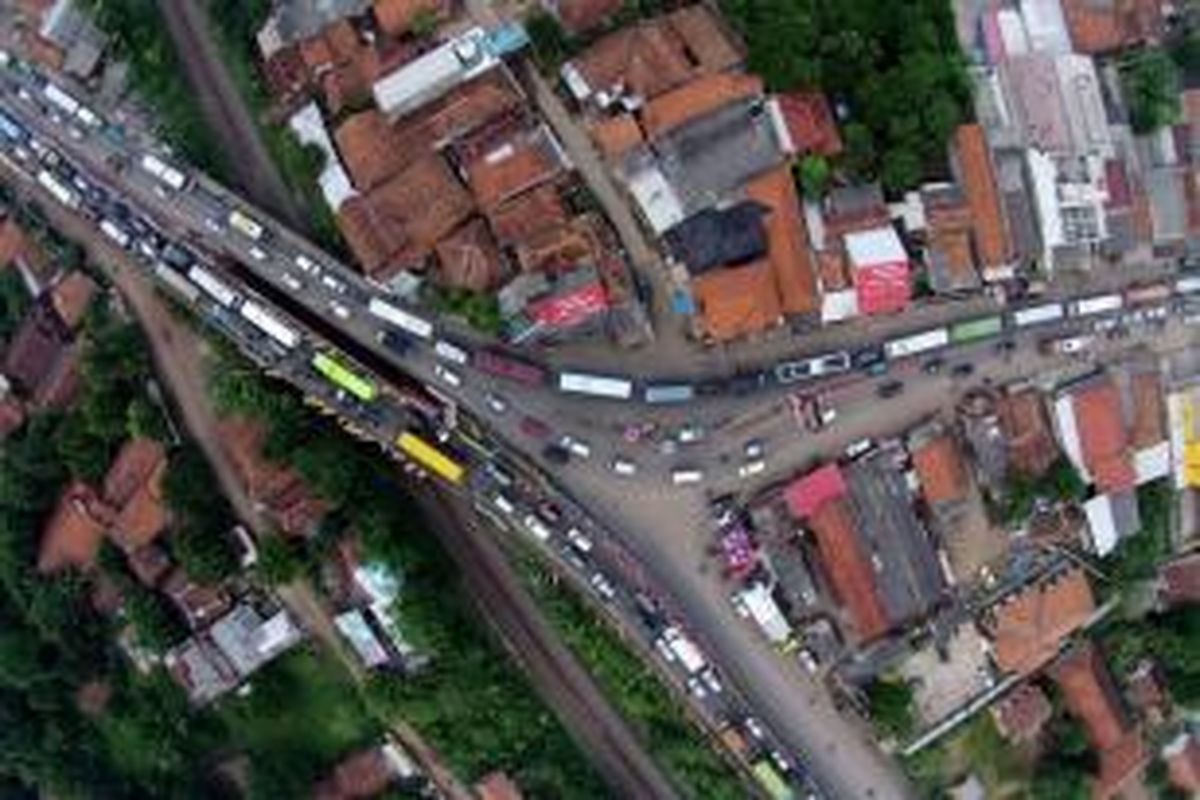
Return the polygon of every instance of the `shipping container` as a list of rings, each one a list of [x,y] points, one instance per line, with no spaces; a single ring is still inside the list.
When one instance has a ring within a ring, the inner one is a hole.
[[[624,378],[573,372],[561,372],[559,376],[559,388],[562,392],[588,395],[613,399],[626,400],[631,398],[633,390],[632,381]]]
[[[653,404],[661,404],[682,403],[691,401],[695,395],[695,389],[692,384],[683,383],[679,384],[650,384],[645,386],[644,391],[645,402]]]
[[[890,340],[884,344],[885,353],[889,359],[895,359],[909,357],[929,352],[947,346],[950,342],[948,328],[942,327]]]
[[[470,363],[479,371],[511,380],[530,386],[540,386],[545,384],[547,379],[547,373],[545,369],[537,365],[494,350],[479,350],[474,353]]]
[[[951,343],[956,345],[965,344],[997,336],[1003,331],[1003,318],[1000,314],[951,324],[949,332]]]
[[[285,323],[261,305],[255,302],[247,300],[240,308],[241,315],[255,327],[287,349],[292,349],[299,343],[301,336],[297,330]]]
[[[232,308],[237,302],[240,296],[229,284],[214,275],[206,269],[198,265],[194,265],[188,269],[187,278],[219,304],[227,308]]]
[[[1012,322],[1014,327],[1022,328],[1051,323],[1061,320],[1065,314],[1062,303],[1049,303],[1025,308],[1012,312]]]
[[[368,311],[374,316],[421,339],[426,340],[431,338],[433,331],[433,325],[425,319],[397,307],[378,298],[372,297],[368,304]]]

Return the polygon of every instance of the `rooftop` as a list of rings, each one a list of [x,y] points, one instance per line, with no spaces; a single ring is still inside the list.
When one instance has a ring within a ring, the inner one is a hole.
[[[695,214],[665,232],[664,239],[674,257],[685,265],[692,275],[700,275],[721,267],[734,266],[761,259],[767,248],[766,232],[762,221],[768,209],[756,202],[748,201],[721,209],[706,209]]]
[[[1015,469],[1028,476],[1037,476],[1042,474],[1057,460],[1058,452],[1046,417],[1041,393],[1032,386],[1001,394],[996,402],[1000,427],[1007,444],[1009,461]]]
[[[1086,576],[1081,570],[1074,569],[1052,575],[1005,598],[992,608],[994,653],[997,664],[1002,671],[1030,674],[1057,655],[1063,641],[1088,621],[1095,609],[1094,599]]]
[[[827,99],[823,93],[814,91],[795,91],[780,95],[777,100],[791,143],[791,149],[800,153],[811,153],[831,158],[841,153],[843,146],[838,129]]]
[[[1167,763],[1170,782],[1175,787],[1187,792],[1200,793],[1200,741],[1195,734],[1185,733],[1180,734],[1163,748],[1162,754]]]
[[[749,199],[766,207],[769,211],[764,221],[767,238],[767,256],[771,266],[783,312],[787,314],[811,314],[819,309],[819,296],[816,278],[816,268],[810,245],[806,223],[802,214],[791,171],[786,165],[782,165],[750,181],[745,188]]]
[[[921,490],[927,502],[934,506],[960,502],[966,499],[969,486],[967,470],[958,443],[950,433],[942,433],[931,437],[915,446],[911,446],[912,460],[921,485]]]
[[[364,191],[371,189],[396,173],[412,159],[411,149],[405,147],[397,134],[397,130],[379,110],[371,109],[348,116],[338,127],[334,136],[340,154],[354,185]]]
[[[589,128],[589,132],[598,150],[603,157],[612,161],[618,161],[644,142],[642,130],[635,119],[631,114],[619,114],[594,121]]]
[[[521,132],[466,164],[467,181],[480,207],[486,209],[495,207],[538,185],[552,180],[563,172],[565,165],[551,134],[541,127]]]
[[[1074,48],[1081,53],[1092,54],[1106,53],[1155,40],[1164,33],[1163,0],[1062,0],[1062,6]]]
[[[1053,714],[1053,709],[1045,693],[1033,683],[1025,681],[992,708],[993,718],[1000,733],[1010,740],[1018,743],[1032,741],[1037,738],[1043,726],[1049,721]]]
[[[1059,392],[1055,405],[1059,436],[1068,457],[1104,492],[1128,490],[1133,487],[1136,477],[1129,448],[1129,442],[1119,390],[1111,375],[1097,373],[1070,384]]]
[[[1003,266],[1012,260],[1013,255],[995,172],[988,145],[982,127],[976,124],[962,125],[956,130],[954,142],[955,153],[961,187],[971,213],[975,244],[980,261],[986,267]]]
[[[568,212],[559,195],[558,187],[552,184],[543,184],[514,198],[498,207],[485,211],[493,234],[501,245],[518,244],[547,229],[565,225],[568,221]]]
[[[486,292],[496,287],[506,274],[498,247],[483,219],[477,217],[472,219],[439,242],[435,248],[438,261],[440,280],[449,286],[479,292]]]
[[[692,292],[701,316],[701,322],[705,335],[717,341],[726,341],[761,332],[781,321],[782,313],[769,264],[765,261],[758,261],[744,266],[712,270],[692,280]]]
[[[1200,552],[1194,552],[1162,565],[1159,570],[1159,591],[1164,603],[1169,606],[1200,603]]]
[[[51,306],[49,302],[37,302],[25,316],[5,352],[3,373],[28,396],[34,394],[51,373],[59,359],[66,350],[70,334]]]
[[[641,126],[646,138],[653,141],[673,130],[713,112],[729,104],[762,97],[763,81],[756,76],[739,73],[716,73],[704,75],[648,101],[640,111]]]
[[[563,29],[570,35],[578,35],[596,28],[624,9],[624,0],[543,0],[543,4],[555,15]]]
[[[274,5],[272,12],[257,34],[258,43],[264,58],[268,58],[279,49],[316,35],[324,28],[337,20],[363,14],[369,5],[370,0],[295,0],[291,2]]]
[[[429,14],[442,18],[448,11],[450,4],[447,0],[376,0],[372,5],[372,11],[379,29],[390,36],[398,36],[409,32],[415,22],[422,14]]]
[[[44,574],[54,573],[68,568],[85,569],[93,566],[106,529],[112,518],[113,512],[90,486],[77,481],[68,486],[60,496],[54,511],[44,527],[39,548],[38,571]]]
[[[52,287],[50,296],[52,304],[58,316],[70,330],[74,331],[82,324],[84,317],[97,290],[95,282],[81,271],[74,271],[60,280]]]

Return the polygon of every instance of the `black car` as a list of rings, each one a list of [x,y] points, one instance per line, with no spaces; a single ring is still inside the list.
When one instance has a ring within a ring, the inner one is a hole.
[[[729,382],[729,388],[732,393],[737,396],[743,396],[766,387],[769,382],[769,373],[760,371],[761,372],[743,373],[733,376]]]
[[[412,345],[412,340],[408,337],[398,332],[390,330],[385,330],[379,336],[379,340],[382,345],[398,355],[404,356],[410,349]]]
[[[951,371],[952,376],[959,378],[967,377],[973,374],[975,370],[975,364],[968,362],[964,362],[954,366]]]
[[[883,399],[893,398],[901,394],[904,389],[904,382],[892,380],[879,385],[876,391],[878,396]]]
[[[570,452],[565,448],[557,444],[549,444],[543,449],[542,453],[546,460],[555,465],[566,465],[570,460]]]
[[[854,369],[867,371],[886,360],[886,355],[884,349],[880,346],[872,345],[855,350],[851,356],[851,362]]]
[[[944,359],[940,358],[934,358],[925,362],[922,366],[922,370],[925,374],[934,375],[940,373],[945,363]]]

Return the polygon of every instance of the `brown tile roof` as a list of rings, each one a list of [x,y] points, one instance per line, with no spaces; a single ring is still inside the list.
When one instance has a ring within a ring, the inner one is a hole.
[[[664,20],[674,31],[682,42],[689,61],[698,65],[703,71],[714,72],[727,70],[741,63],[742,57],[735,41],[723,24],[719,16],[703,3],[697,3],[677,9],[665,16]]]
[[[304,60],[298,42],[276,50],[262,63],[261,70],[264,75],[269,92],[276,97],[284,96],[302,90],[309,82],[308,68]]]
[[[1063,656],[1050,670],[1050,674],[1061,690],[1067,709],[1080,720],[1093,747],[1100,757],[1100,773],[1096,793],[1103,797],[1109,796],[1131,776],[1146,760],[1141,736],[1122,704],[1118,690],[1100,652],[1091,642],[1085,641]]]
[[[1195,552],[1172,561],[1160,567],[1160,593],[1165,603],[1169,606],[1192,604],[1200,604],[1200,552]]]
[[[929,245],[932,252],[936,253],[943,270],[934,286],[937,291],[956,291],[977,287],[979,280],[972,244],[972,213],[964,203],[927,205],[926,214],[929,230]]]
[[[28,395],[33,395],[51,372],[67,345],[69,333],[48,302],[39,302],[29,311],[19,327],[5,353],[4,374]]]
[[[1200,740],[1196,735],[1185,733],[1164,751],[1171,785],[1186,792],[1200,793]]]
[[[746,187],[746,193],[749,198],[769,208],[770,212],[764,221],[767,238],[768,256],[782,309],[785,314],[808,314],[818,311],[819,301],[814,262],[805,221],[803,217],[791,172],[787,166],[780,167],[753,180]]]
[[[968,478],[961,452],[953,436],[946,432],[928,440],[912,451],[913,463],[921,484],[921,489],[926,501],[932,505],[957,502],[967,498]]]
[[[604,36],[569,63],[581,75],[593,92],[618,91],[625,94],[648,99],[684,83],[700,71],[688,60],[677,34],[661,20],[652,20],[625,27]]]
[[[1050,719],[1053,714],[1053,709],[1045,693],[1035,685],[1027,681],[1023,683],[992,708],[992,715],[998,729],[1003,736],[1017,743],[1035,740],[1042,728]]]
[[[411,161],[417,148],[405,145],[399,138],[396,129],[376,108],[348,116],[334,131],[334,138],[345,167],[354,185],[362,191],[371,189],[393,175]]]
[[[71,273],[54,285],[51,291],[51,303],[60,318],[71,331],[77,329],[83,320],[97,289],[96,283],[83,272],[76,271]]]
[[[485,212],[497,241],[504,246],[523,242],[541,231],[566,224],[569,216],[558,189],[554,184],[543,184]]]
[[[268,509],[281,531],[294,536],[312,535],[328,507],[310,490],[296,471],[268,460],[262,453],[266,434],[262,425],[246,419],[231,418],[222,420],[219,424],[221,442],[241,482],[252,499]]]
[[[483,219],[476,217],[469,221],[438,243],[435,249],[439,265],[439,274],[442,282],[449,286],[481,292],[494,289],[506,274],[498,247]]]
[[[475,784],[474,789],[479,800],[522,800],[523,795],[513,780],[505,773],[497,771],[488,774]]]
[[[527,237],[514,248],[522,272],[542,271],[557,272],[571,269],[582,263],[595,263],[599,254],[599,244],[594,238],[592,229],[583,219],[575,218],[564,224],[551,227],[545,227]]]
[[[143,547],[153,542],[166,527],[168,520],[168,513],[162,493],[167,464],[164,460],[122,507],[113,523],[110,533],[116,543],[128,551]]]
[[[103,492],[106,501],[116,508],[127,504],[141,488],[153,479],[156,472],[166,460],[165,450],[160,443],[148,438],[136,438],[125,442],[105,476]]]
[[[589,131],[593,141],[603,157],[613,162],[628,154],[644,141],[641,128],[631,114],[623,113],[615,116],[598,119],[590,125]]]
[[[397,776],[382,747],[376,746],[350,754],[339,763],[330,776],[323,781],[314,789],[313,796],[314,800],[359,800],[376,797],[385,791]]]
[[[1100,2],[1093,0],[1062,0],[1062,7],[1075,50],[1089,55],[1109,52],[1158,39],[1164,32],[1163,0],[1107,0]]]
[[[1161,443],[1166,439],[1165,410],[1160,374],[1155,370],[1135,372],[1131,377],[1131,387],[1133,414],[1129,440],[1133,448],[1140,449]]]
[[[994,622],[992,626],[995,660],[1002,671],[1030,674],[1056,655],[1063,640],[1087,621],[1095,609],[1094,599],[1086,576],[1081,570],[1073,569],[1024,589],[1000,602],[993,610]]]
[[[466,135],[497,118],[521,113],[524,106],[523,100],[504,70],[491,70],[483,75],[457,87],[439,98],[397,121],[398,138],[410,149],[416,143],[422,143],[431,148]]]
[[[474,209],[471,197],[440,157],[432,154],[420,159],[369,193],[347,200],[337,214],[339,226],[367,275],[386,277],[403,268],[417,264],[431,253],[436,242],[464,221]]]
[[[232,605],[232,600],[224,587],[203,585],[193,582],[182,567],[176,567],[166,577],[159,588],[174,603],[193,629],[202,628],[225,613]]]
[[[416,19],[423,13],[431,13],[440,18],[449,12],[449,3],[445,0],[377,0],[373,3],[372,10],[378,27],[387,34],[397,36],[408,32]]]
[[[1151,720],[1151,724],[1159,724],[1166,717],[1170,704],[1170,698],[1167,690],[1166,679],[1160,666],[1151,658],[1143,658],[1126,677],[1127,697],[1132,707],[1146,720]]]
[[[812,514],[807,523],[816,538],[821,560],[836,595],[846,606],[858,635],[864,641],[873,639],[888,631],[890,624],[875,577],[874,568],[859,536],[848,502],[844,498],[825,503]]]
[[[765,261],[758,261],[745,266],[715,269],[693,279],[692,292],[701,316],[701,323],[705,334],[714,340],[725,341],[760,332],[782,321],[782,311],[769,263]]]
[[[1070,392],[1083,461],[1099,489],[1105,492],[1126,490],[1133,487],[1136,477],[1129,450],[1129,442],[1118,388],[1111,377],[1088,382]]]
[[[1050,430],[1040,392],[1032,387],[1002,395],[996,404],[1001,432],[1006,441],[1009,460],[1014,469],[1027,476],[1040,476],[1058,459],[1058,450]]]
[[[840,248],[826,249],[818,254],[818,267],[821,287],[825,292],[846,290],[853,286],[852,278],[844,251]]]
[[[647,139],[654,140],[679,127],[705,116],[733,103],[762,96],[763,82],[758,76],[736,73],[716,73],[702,75],[678,87],[649,100],[641,110],[641,125]]]
[[[553,5],[555,14],[564,30],[570,35],[577,35],[595,28],[622,10],[624,6],[624,0],[557,0]]]
[[[104,533],[113,516],[113,512],[90,486],[77,481],[68,486],[60,497],[53,513],[43,530],[40,544],[37,569],[44,574],[53,573],[71,567],[85,570],[94,564]]]
[[[812,153],[828,157],[836,156],[842,152],[843,144],[826,96],[818,91],[794,91],[777,96],[780,111],[797,152]]]
[[[20,227],[15,220],[9,217],[0,226],[0,267],[15,263],[20,264],[34,276],[40,284],[45,285],[50,281],[56,270],[45,253]]]
[[[385,51],[377,48],[377,43],[365,40],[349,20],[341,19],[329,25],[315,36],[301,42],[299,46],[301,59],[308,71],[308,82],[318,87],[323,94],[325,105],[330,114],[334,114],[353,101],[369,97],[370,86],[378,77],[392,67],[412,56],[412,47],[394,46]]]
[[[962,188],[974,222],[975,242],[979,257],[985,267],[997,267],[1012,260],[1012,244],[1003,212],[994,169],[984,131],[977,123],[959,126],[955,134],[954,145]]]
[[[466,165],[467,179],[475,199],[482,209],[493,208],[530,189],[552,180],[563,171],[563,165],[553,145],[544,131],[540,129],[511,139],[498,147],[476,158]]]
[[[49,372],[41,382],[30,401],[30,405],[35,409],[64,411],[73,404],[81,389],[82,377],[80,373],[81,365],[80,346],[77,342],[64,349],[53,363]]]

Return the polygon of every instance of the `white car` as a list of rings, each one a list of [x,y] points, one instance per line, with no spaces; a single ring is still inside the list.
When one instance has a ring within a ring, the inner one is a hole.
[[[761,459],[765,452],[765,447],[764,442],[760,439],[751,439],[744,443],[744,454],[745,458],[750,460]]]
[[[692,676],[687,679],[687,688],[692,695],[698,699],[703,699],[708,696],[708,691],[705,687],[704,683],[696,676]]]
[[[715,669],[710,666],[703,670],[699,676],[709,690],[715,694],[722,692],[723,686]]]
[[[585,441],[576,438],[568,434],[564,434],[559,441],[560,446],[566,449],[574,455],[584,459],[590,458],[591,453],[590,445]]]
[[[515,506],[509,498],[503,494],[496,494],[493,498],[493,504],[502,512],[507,515],[511,515],[516,511]]]
[[[704,478],[704,474],[702,470],[694,468],[684,467],[673,469],[671,475],[671,480],[674,485],[686,485],[700,483]]]
[[[267,253],[262,249],[256,246],[249,246],[248,251],[249,255],[255,260],[261,262],[267,260]]]
[[[497,394],[489,392],[485,396],[485,403],[490,411],[498,415],[506,413],[509,407],[507,400]]]
[[[703,439],[705,435],[705,431],[700,425],[686,425],[679,430],[677,436],[679,442],[683,444],[695,443]]]
[[[871,438],[867,437],[855,441],[846,447],[845,452],[846,458],[852,460],[872,449],[874,443]]]
[[[332,301],[329,306],[334,315],[343,320],[349,319],[351,315],[349,309],[344,305],[336,301]]]
[[[603,600],[608,601],[612,601],[615,597],[615,589],[607,577],[603,573],[597,572],[592,575],[589,582],[592,587]]]
[[[765,471],[765,461],[761,459],[749,461],[741,465],[738,470],[738,474],[740,478],[745,479],[760,474]]]
[[[321,281],[329,290],[339,294],[344,294],[346,291],[346,283],[327,273],[322,276]]]
[[[610,469],[616,474],[625,477],[629,477],[634,476],[637,472],[637,466],[635,462],[627,459],[618,457],[612,460],[610,464]]]
[[[281,281],[286,287],[295,292],[301,291],[303,287],[303,284],[300,279],[290,273],[286,272],[281,275]]]
[[[309,258],[306,255],[298,254],[294,257],[294,261],[297,267],[303,272],[312,274],[313,273],[320,272],[316,264]]]
[[[593,543],[590,538],[576,527],[571,527],[566,534],[567,539],[571,545],[581,552],[586,553],[590,553],[593,548]]]
[[[434,365],[434,375],[446,384],[454,388],[459,388],[462,384],[462,379],[459,374],[440,364]]]
[[[523,520],[524,527],[538,540],[544,542],[548,541],[551,537],[552,533],[549,527],[543,521],[533,514],[527,514]]]

